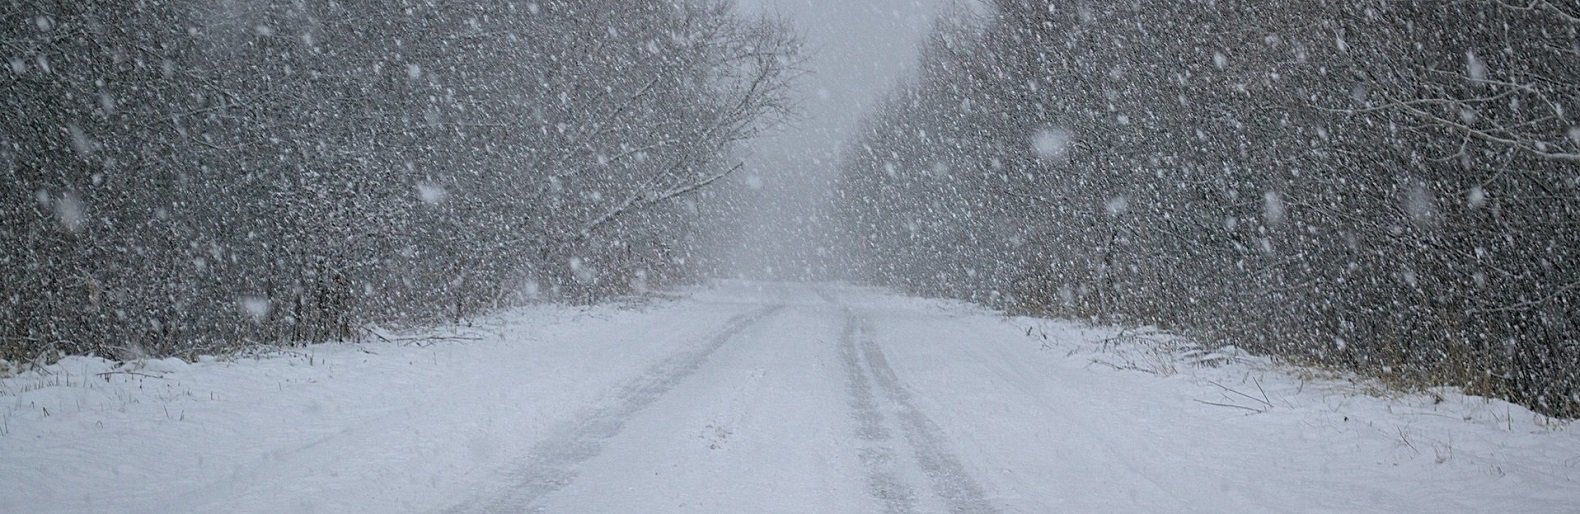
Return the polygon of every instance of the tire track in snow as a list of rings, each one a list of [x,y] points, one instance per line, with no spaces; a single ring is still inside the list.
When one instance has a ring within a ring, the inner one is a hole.
[[[888,364],[885,356],[874,340],[872,320],[866,317],[856,317],[851,320],[861,347],[865,362],[879,388],[897,408],[899,425],[907,441],[914,450],[916,459],[923,472],[930,480],[935,493],[943,500],[951,513],[994,513],[998,510],[986,500],[982,487],[968,473],[957,457],[946,450],[948,441],[937,425],[911,403],[910,395]]]
[[[480,498],[450,509],[452,513],[475,512],[518,512],[539,510],[534,504],[544,496],[564,488],[576,478],[575,466],[598,455],[609,440],[620,433],[629,419],[649,406],[701,367],[711,356],[742,331],[780,310],[784,306],[768,306],[729,319],[722,330],[712,336],[700,347],[676,354],[649,368],[641,375],[621,386],[614,397],[585,417],[567,426],[533,447],[524,466],[512,473],[513,485],[501,494],[487,498]]]
[[[841,360],[847,374],[852,413],[857,423],[857,436],[864,443],[858,455],[867,472],[868,492],[883,505],[885,513],[900,514],[914,512],[916,500],[913,490],[898,477],[893,468],[896,452],[887,442],[890,438],[889,430],[884,426],[884,419],[874,396],[873,386],[862,368],[856,342],[859,328],[863,322],[846,310],[844,314],[845,323],[840,342]]]

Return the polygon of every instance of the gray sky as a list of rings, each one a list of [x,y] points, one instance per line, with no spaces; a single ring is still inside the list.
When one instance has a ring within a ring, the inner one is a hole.
[[[799,126],[778,137],[760,142],[756,147],[765,152],[785,151],[797,156],[814,155],[827,157],[855,125],[871,101],[892,87],[914,63],[919,41],[931,25],[937,8],[945,0],[740,0],[741,7],[749,12],[763,12],[785,16],[806,38],[809,74],[801,80],[805,118]]]
[[[796,272],[815,266],[816,249],[800,246],[817,239],[806,232],[818,230],[815,220],[826,204],[826,195],[840,149],[874,101],[900,81],[914,65],[920,41],[932,24],[934,15],[947,0],[739,0],[745,12],[776,14],[787,19],[805,36],[808,74],[799,83],[803,119],[778,133],[750,143],[746,149],[745,179],[761,186],[763,203],[753,211],[735,259],[743,276],[769,276]]]

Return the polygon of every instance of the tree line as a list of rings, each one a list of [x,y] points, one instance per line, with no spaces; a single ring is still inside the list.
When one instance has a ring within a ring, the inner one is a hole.
[[[251,343],[288,343],[352,338],[368,324],[455,320],[487,308],[536,297],[589,300],[691,278],[706,266],[697,246],[717,182],[733,172],[733,143],[752,137],[787,114],[786,92],[797,62],[798,40],[778,21],[742,17],[724,0],[545,0],[522,2],[400,0],[375,3],[256,1],[7,0],[0,9],[0,198],[0,359],[88,353],[116,357],[208,354]]]
[[[1472,392],[1509,398],[1550,414],[1580,416],[1580,126],[1580,8],[1546,0],[1482,1],[1303,0],[1239,1],[1159,1],[995,0],[942,18],[929,38],[913,78],[888,96],[845,151],[837,194],[841,232],[853,243],[864,279],[928,294],[962,297],[1029,313],[1168,327],[1203,339],[1419,385],[1457,384]]]

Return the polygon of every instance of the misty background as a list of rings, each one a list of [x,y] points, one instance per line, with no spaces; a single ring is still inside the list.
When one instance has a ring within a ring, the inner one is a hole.
[[[801,112],[780,130],[742,145],[746,166],[736,181],[748,191],[749,204],[735,229],[738,243],[721,249],[731,268],[725,273],[741,277],[791,279],[847,276],[841,260],[833,256],[848,251],[835,235],[828,216],[840,152],[851,139],[864,113],[911,73],[922,41],[940,10],[955,0],[741,0],[742,11],[785,19],[803,36],[805,64],[793,98]]]

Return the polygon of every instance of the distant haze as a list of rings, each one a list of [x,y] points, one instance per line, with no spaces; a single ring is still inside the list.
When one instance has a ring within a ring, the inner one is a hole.
[[[739,246],[731,254],[739,276],[769,278],[798,278],[825,274],[827,262],[819,256],[818,245],[824,242],[818,220],[827,206],[828,182],[834,177],[839,152],[871,105],[903,78],[916,60],[919,44],[945,0],[741,0],[740,5],[745,12],[783,17],[805,36],[806,74],[798,85],[802,117],[791,126],[748,144],[743,153],[746,163],[741,181],[760,187],[761,203],[749,207]]]

